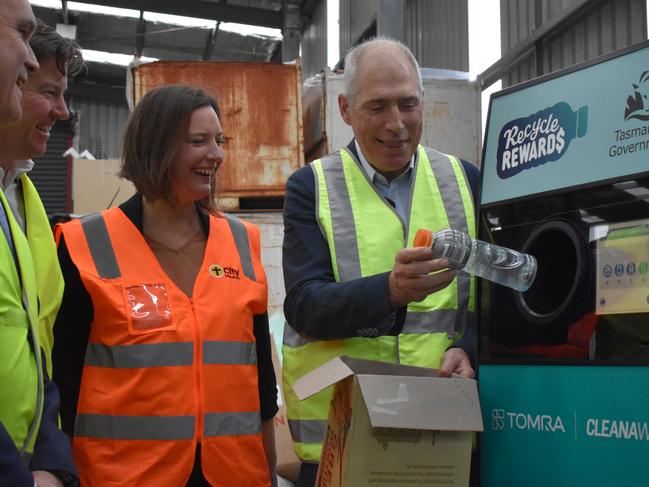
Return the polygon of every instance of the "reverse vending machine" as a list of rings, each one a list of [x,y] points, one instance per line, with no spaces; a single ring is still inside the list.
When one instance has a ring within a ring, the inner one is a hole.
[[[483,281],[479,293],[479,383],[485,430],[479,443],[482,487],[649,486],[649,41],[638,45],[502,91],[492,96],[483,150],[481,194],[479,204],[479,238],[534,255],[538,261],[537,279],[528,291],[520,292]]]

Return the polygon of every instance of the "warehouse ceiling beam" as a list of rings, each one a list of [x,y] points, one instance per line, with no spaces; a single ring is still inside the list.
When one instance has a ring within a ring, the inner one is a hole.
[[[136,42],[136,53],[135,53],[138,58],[142,57],[143,53],[146,31],[146,24],[144,18],[144,12],[145,11],[141,10],[139,20],[137,25]]]
[[[536,48],[537,52],[540,48],[539,43],[544,42],[548,38],[555,34],[577,17],[583,16],[587,10],[591,10],[601,4],[603,0],[580,0],[563,9],[557,17],[547,21],[534,30],[529,36],[514,47],[497,61],[483,72],[477,76],[477,80],[482,90],[484,90],[499,80],[516,66],[520,60],[529,56]]]
[[[301,7],[301,12],[302,22],[303,28],[307,28],[314,13],[317,7],[324,1],[326,4],[326,0],[307,0],[303,0]]]
[[[231,22],[279,29],[283,28],[283,16],[281,11],[251,7],[245,7],[207,0],[187,0],[180,2],[176,0],[77,0],[81,3],[100,5],[113,7],[148,11],[159,13],[207,19],[224,22]]]
[[[69,23],[77,26],[76,41],[85,49],[123,54],[133,56],[136,52],[138,17],[124,17],[69,9]],[[146,37],[143,55],[155,58],[194,61],[201,59],[205,51],[206,38],[214,23],[206,20],[208,28],[188,27],[184,25],[146,20]],[[222,22],[218,34],[218,47],[211,58],[226,61],[268,62],[278,46],[281,53],[281,40],[259,36],[249,36],[224,30]],[[43,7],[34,4],[33,9],[36,16],[52,27],[61,22],[61,8]],[[274,61],[281,62],[281,54]]]
[[[216,23],[214,28],[210,30],[207,37],[205,46],[204,51],[202,56],[202,60],[207,61],[211,60],[216,46],[216,42],[221,22],[220,21]]]
[[[68,9],[67,0],[61,0],[62,16],[63,24],[68,24],[69,22],[68,13]]]
[[[302,12],[300,0],[284,0],[282,9],[283,15],[283,20],[282,33],[283,37],[282,46],[282,62],[288,62],[293,61],[299,57],[299,51],[301,39],[302,25]]]

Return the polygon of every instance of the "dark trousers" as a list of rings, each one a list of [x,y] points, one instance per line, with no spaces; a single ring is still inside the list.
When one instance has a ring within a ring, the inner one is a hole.
[[[200,457],[201,457],[201,447],[198,443],[196,450],[194,466],[190,477],[185,487],[210,487],[211,485],[205,478],[202,472]]]
[[[298,479],[295,487],[313,487],[315,484],[317,473],[318,467],[318,463],[309,463],[301,462],[300,469]]]

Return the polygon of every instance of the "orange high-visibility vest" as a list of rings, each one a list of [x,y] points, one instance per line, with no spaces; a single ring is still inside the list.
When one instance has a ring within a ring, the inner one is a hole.
[[[120,209],[112,209],[61,225],[56,235],[63,233],[70,255],[93,302],[94,314],[81,382],[72,448],[83,486],[184,486],[193,468],[196,442],[200,442],[202,472],[213,486],[268,486],[270,482],[262,440],[253,316],[267,311],[267,282],[260,258],[259,230],[254,226],[227,215],[210,216],[210,229],[203,261],[194,286],[192,300],[179,290],[165,273],[142,235]]]

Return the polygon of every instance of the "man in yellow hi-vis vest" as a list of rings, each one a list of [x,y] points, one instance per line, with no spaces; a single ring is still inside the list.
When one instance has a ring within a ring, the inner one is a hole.
[[[288,325],[284,332],[283,377],[289,423],[295,450],[302,462],[298,487],[313,485],[326,425],[331,388],[300,402],[295,395],[292,384],[304,374],[338,355],[438,368],[442,377],[455,373],[468,377],[475,375],[464,346],[473,342],[475,297],[474,278],[448,270],[446,261],[432,258],[431,248],[413,247],[414,234],[420,227],[434,231],[451,227],[475,236],[474,195],[479,172],[471,163],[420,145],[423,117],[423,86],[418,64],[407,46],[389,39],[373,39],[353,48],[345,57],[345,91],[338,100],[341,117],[351,126],[355,136],[348,146],[297,171],[287,181],[284,209],[285,230],[283,264],[287,293],[284,309]]]
[[[45,487],[77,485],[78,481],[68,438],[58,427],[59,394],[48,375],[51,327],[61,299],[62,285],[51,229],[41,201],[33,185],[24,173],[27,163],[19,160],[43,154],[53,122],[69,115],[63,99],[71,57],[80,57],[80,51],[76,43],[63,38],[51,28],[41,23],[37,25],[26,0],[9,0],[0,5],[0,58],[9,52],[12,57],[22,51],[31,63],[23,61],[18,85],[13,72],[13,99],[0,101],[14,114],[0,125],[0,245],[0,388],[0,485]]]

